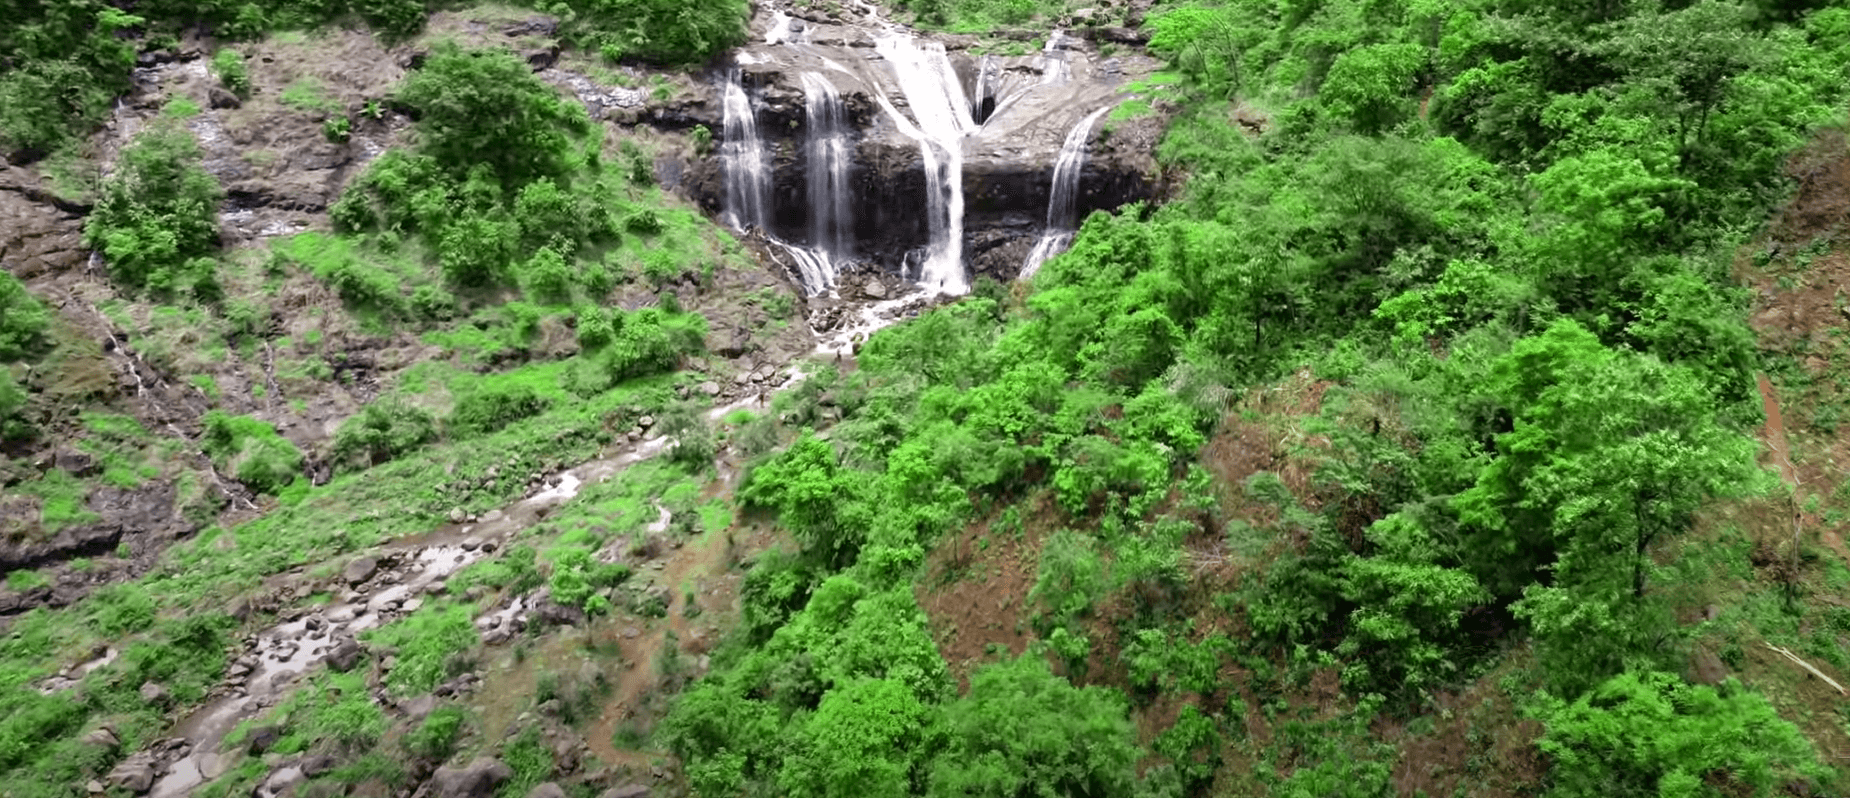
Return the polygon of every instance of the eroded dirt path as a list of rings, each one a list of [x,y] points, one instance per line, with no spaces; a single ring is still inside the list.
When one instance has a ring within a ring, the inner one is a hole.
[[[1790,446],[1776,389],[1764,373],[1757,373],[1756,378],[1766,420],[1761,436],[1775,465],[1779,468],[1783,479],[1793,490],[1796,497],[1802,486],[1801,478],[1791,459]],[[1839,555],[1846,563],[1850,563],[1850,552],[1841,533],[1828,524],[1820,523],[1818,519],[1810,518],[1794,506],[1794,523],[1817,530],[1821,542]]]

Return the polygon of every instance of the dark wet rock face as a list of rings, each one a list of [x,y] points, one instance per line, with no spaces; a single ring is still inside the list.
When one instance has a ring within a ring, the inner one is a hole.
[[[840,92],[840,116],[850,130],[851,257],[872,263],[888,274],[902,273],[933,240],[929,192],[948,193],[942,179],[930,173],[918,136],[927,104],[906,96],[923,88],[916,79],[904,80],[874,44],[878,32],[854,26],[798,22],[789,40],[749,46],[734,53],[735,79],[717,71],[711,78],[717,86],[732,78],[748,94],[770,176],[763,232],[791,245],[817,247],[829,243],[816,241],[812,124],[809,107],[818,77]],[[1098,59],[1096,42],[1056,36],[1057,46],[1040,54],[1004,57],[967,54],[956,36],[918,40],[931,52],[940,41],[948,47],[932,77],[952,95],[961,151],[963,262],[968,273],[1012,280],[1044,227],[1062,141],[1089,113],[1122,102],[1127,84],[1149,71],[1154,63],[1141,54]],[[1158,192],[1151,146],[1109,147],[1105,140],[1130,129],[1161,126],[1152,118],[1094,126],[1078,189],[1078,217],[1151,197]],[[677,172],[679,186],[716,218],[726,218],[728,198],[722,157],[693,162]],[[719,132],[725,124],[718,90],[703,102],[677,107],[675,114]]]

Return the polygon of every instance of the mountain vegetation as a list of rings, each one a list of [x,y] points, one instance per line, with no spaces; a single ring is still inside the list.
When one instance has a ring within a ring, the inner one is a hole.
[[[817,358],[777,373],[801,298],[769,271],[766,241],[724,231],[676,193],[664,161],[714,150],[712,129],[681,124],[676,85],[749,36],[744,0],[570,0],[531,9],[453,9],[416,0],[107,3],[102,0],[0,0],[0,151],[49,189],[0,185],[2,197],[70,218],[85,264],[40,269],[10,239],[0,288],[0,798],[130,797],[177,779],[175,736],[216,746],[178,794],[544,798],[736,796],[1776,796],[1850,792],[1850,710],[1835,675],[1850,674],[1850,495],[1840,468],[1843,292],[1827,293],[1850,211],[1804,215],[1850,190],[1816,176],[1849,164],[1850,4],[1825,0],[1163,0],[895,0],[885,12],[926,29],[979,34],[1054,27],[1141,45],[1156,62],[1103,125],[1163,115],[1154,155],[1167,195],[1086,218],[1070,249],[1011,287],[990,281],[856,344],[852,363]],[[117,107],[144,55],[180,50],[183,37],[224,107],[285,106],[317,146],[357,153],[310,224],[240,238],[224,222],[258,192],[231,182],[184,96],[141,118]],[[354,29],[415,55],[385,93],[329,100],[248,47]],[[618,121],[538,74],[565,49],[578,68],[653,104]],[[1781,339],[1763,311],[1805,289],[1819,336]],[[236,728],[211,730],[216,702],[239,702]],[[534,26],[553,49],[519,49]]]

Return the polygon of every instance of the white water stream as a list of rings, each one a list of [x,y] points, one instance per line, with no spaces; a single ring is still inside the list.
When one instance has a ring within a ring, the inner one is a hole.
[[[1025,261],[1017,279],[1030,279],[1045,262],[1064,251],[1071,243],[1078,223],[1077,212],[1078,187],[1087,152],[1087,143],[1093,126],[1110,108],[1097,109],[1083,119],[1067,136],[1060,151],[1053,175],[1045,231]]]

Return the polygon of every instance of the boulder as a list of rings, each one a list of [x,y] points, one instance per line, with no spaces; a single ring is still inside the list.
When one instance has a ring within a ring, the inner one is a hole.
[[[164,687],[154,682],[146,682],[139,688],[139,696],[145,702],[151,704],[166,704],[171,696]]]
[[[698,390],[703,394],[707,396],[712,397],[719,395],[721,389],[717,382],[711,381],[700,383]]]
[[[144,752],[133,755],[117,764],[104,779],[107,785],[120,788],[136,794],[145,793],[152,787],[155,777],[155,761],[152,755]]]
[[[349,562],[343,572],[343,577],[349,586],[359,585],[371,579],[378,572],[378,561],[372,557],[360,557]]]
[[[352,669],[364,651],[356,640],[349,636],[343,636],[336,641],[327,656],[327,661],[330,668],[338,672],[346,672]]]
[[[546,782],[536,786],[528,792],[526,798],[567,798],[565,791],[558,784],[551,782]]]
[[[613,787],[600,794],[599,798],[649,798],[650,790],[646,785],[630,784]]]
[[[268,751],[282,736],[282,731],[279,727],[271,725],[253,727],[249,732],[246,739],[248,754],[255,756],[260,755]]]
[[[119,744],[119,740],[113,731],[107,727],[102,727],[88,733],[81,740],[81,744],[109,749],[116,748]]]
[[[77,477],[85,477],[93,475],[100,470],[94,457],[88,453],[75,449],[62,449],[55,454],[54,463],[57,468]]]
[[[290,765],[274,770],[259,786],[253,793],[254,798],[282,798],[293,795],[296,789],[308,779],[300,768]]]
[[[208,93],[208,98],[211,109],[240,109],[243,101],[234,93],[221,86],[213,86]]]
[[[416,793],[417,798],[489,798],[500,784],[513,776],[512,768],[493,758],[479,757],[462,766],[438,768],[431,777]]]

